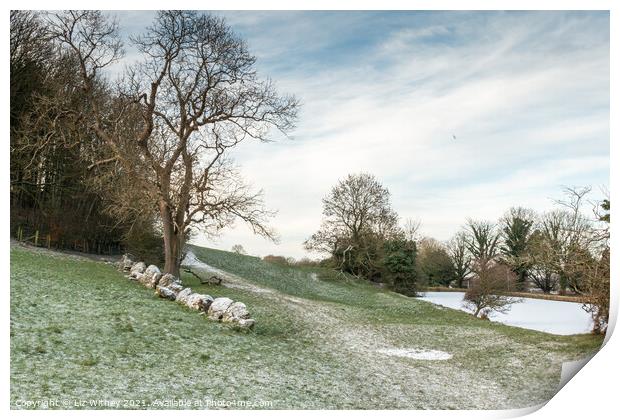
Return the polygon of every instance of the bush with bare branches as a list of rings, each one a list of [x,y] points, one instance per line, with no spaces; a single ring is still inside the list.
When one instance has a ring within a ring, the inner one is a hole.
[[[514,290],[517,279],[516,275],[510,267],[502,263],[498,263],[490,260],[479,259],[474,262],[473,266],[474,276],[470,282],[470,286],[464,296],[464,305],[473,312],[474,316],[486,318],[493,312],[505,313],[509,310],[511,305],[520,301],[521,299],[503,295],[510,290]]]

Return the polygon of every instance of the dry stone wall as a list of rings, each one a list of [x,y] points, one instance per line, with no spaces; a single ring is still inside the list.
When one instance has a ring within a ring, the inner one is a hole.
[[[153,265],[148,266],[143,262],[135,262],[127,255],[123,255],[117,266],[122,271],[127,273],[126,277],[143,285],[148,288],[155,289],[155,293],[161,298],[171,300],[203,313],[211,320],[228,324],[242,330],[251,330],[255,324],[255,320],[251,318],[248,310],[245,304],[241,302],[236,302],[227,297],[214,298],[208,295],[196,293],[188,287],[184,287],[180,279],[170,274],[163,274],[157,266]]]

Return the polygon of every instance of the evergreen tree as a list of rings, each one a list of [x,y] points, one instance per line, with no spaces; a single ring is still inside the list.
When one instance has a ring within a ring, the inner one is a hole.
[[[384,250],[383,265],[386,277],[392,285],[394,291],[409,296],[416,296],[417,291],[416,282],[416,257],[417,251],[415,242],[402,238],[387,240],[384,244]]]
[[[510,209],[501,221],[501,235],[503,240],[503,244],[500,249],[505,262],[511,267],[517,278],[516,286],[521,290],[525,289],[526,282],[528,278],[528,274],[531,267],[531,262],[528,256],[528,249],[530,245],[535,219],[533,211],[519,207]]]

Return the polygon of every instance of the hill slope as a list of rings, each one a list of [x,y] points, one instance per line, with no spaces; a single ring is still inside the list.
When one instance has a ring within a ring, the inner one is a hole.
[[[534,405],[552,397],[559,381],[561,362],[581,358],[600,347],[600,340],[590,336],[555,336],[473,319],[469,315],[389,292],[324,269],[297,269],[268,264],[256,258],[192,246],[195,257],[225,276],[225,286],[203,286],[190,274],[182,280],[194,290],[245,302],[258,324],[250,334],[238,333],[180,305],[158,299],[152,291],[127,280],[109,264],[14,246],[11,251],[11,402],[52,398],[75,399],[138,400],[138,407],[172,399],[250,401],[260,408],[267,400],[272,408],[458,408],[515,408]],[[448,360],[418,360],[382,353],[404,349],[446,352],[453,356]]]

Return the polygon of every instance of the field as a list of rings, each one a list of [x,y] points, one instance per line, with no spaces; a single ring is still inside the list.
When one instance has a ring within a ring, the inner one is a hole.
[[[25,402],[58,399],[65,402],[97,400],[121,401],[121,408],[161,407],[171,400],[226,401],[249,401],[247,408],[265,408],[480,409],[518,408],[535,405],[552,397],[559,383],[561,363],[581,358],[599,349],[602,340],[590,335],[556,336],[474,319],[470,315],[399,295],[325,269],[284,267],[263,262],[256,258],[192,246],[192,250],[200,260],[227,273],[227,286],[203,286],[191,275],[183,276],[184,283],[198,291],[245,302],[258,324],[250,333],[237,332],[180,305],[157,298],[152,291],[128,280],[110,264],[81,257],[12,245],[11,250],[11,407],[22,408]],[[453,356],[448,360],[416,360],[378,352],[399,349],[440,350]]]

